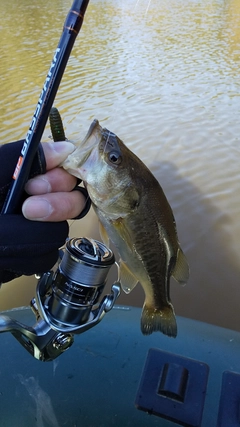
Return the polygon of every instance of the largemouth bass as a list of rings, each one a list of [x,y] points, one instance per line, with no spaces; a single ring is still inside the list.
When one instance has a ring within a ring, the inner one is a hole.
[[[189,276],[189,269],[187,261],[178,241],[175,221],[172,210],[160,185],[154,176],[141,160],[113,133],[106,129],[101,127],[98,121],[94,120],[85,138],[76,149],[64,162],[62,166],[70,173],[83,180],[92,201],[93,207],[100,222],[100,233],[105,245],[109,244],[108,237],[115,244],[120,256],[120,282],[123,290],[128,294],[140,281],[145,293],[145,300],[142,312],[141,323],[142,334],[148,335],[155,331],[160,331],[169,336],[176,337],[177,333],[177,326],[173,307],[171,303],[169,285],[171,275],[181,284],[185,284]]]

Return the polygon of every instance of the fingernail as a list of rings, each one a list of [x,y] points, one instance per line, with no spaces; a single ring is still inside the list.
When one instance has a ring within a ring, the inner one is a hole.
[[[23,205],[22,210],[23,214],[27,219],[34,220],[44,220],[49,216],[50,216],[53,211],[53,209],[50,203],[45,199],[40,199],[38,196],[37,198],[31,197],[31,198],[26,200]]]
[[[51,192],[51,186],[47,179],[44,178],[40,176],[38,176],[36,177],[31,179],[26,183],[25,187],[25,191],[29,194],[34,194],[32,193],[39,194],[43,194]]]
[[[75,145],[72,143],[68,141],[59,141],[61,142],[56,142],[52,144],[53,149],[59,154],[66,156],[67,156],[73,152],[75,148]]]

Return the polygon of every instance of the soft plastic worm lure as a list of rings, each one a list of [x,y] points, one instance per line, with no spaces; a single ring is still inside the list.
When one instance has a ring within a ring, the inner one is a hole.
[[[67,140],[66,139],[65,133],[64,130],[62,120],[59,112],[57,108],[56,107],[52,107],[50,111],[49,118],[50,126],[52,135],[54,142]]]

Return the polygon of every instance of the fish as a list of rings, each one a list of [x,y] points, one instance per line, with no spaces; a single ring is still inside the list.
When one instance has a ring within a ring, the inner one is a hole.
[[[177,337],[177,325],[173,306],[170,297],[170,279],[171,275],[179,284],[185,284],[189,277],[189,268],[187,260],[180,246],[178,238],[175,219],[169,203],[158,181],[147,167],[124,143],[117,135],[105,128],[95,119],[90,126],[86,136],[83,140],[76,144],[76,148],[62,164],[63,168],[73,175],[82,180],[87,190],[100,224],[100,234],[104,243],[109,247],[109,238],[115,246],[120,256],[119,265],[119,281],[124,292],[129,294],[139,282],[144,290],[145,296],[141,318],[141,330],[144,335],[149,335],[154,332],[159,331],[171,337]]]

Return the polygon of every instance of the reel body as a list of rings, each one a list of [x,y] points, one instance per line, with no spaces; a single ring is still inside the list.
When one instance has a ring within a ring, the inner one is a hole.
[[[82,238],[73,238],[66,242],[65,250],[61,251],[62,256],[56,271],[50,271],[43,274],[38,281],[36,292],[36,297],[32,299],[30,305],[37,321],[33,328],[22,324],[8,316],[0,315],[0,332],[10,332],[26,349],[32,355],[39,360],[46,361],[52,361],[72,345],[74,341],[74,334],[80,334],[99,323],[107,312],[111,310],[120,293],[120,285],[117,281],[112,285],[111,294],[107,295],[100,301],[107,279],[108,273],[115,261],[113,252],[102,243],[94,239]]]

